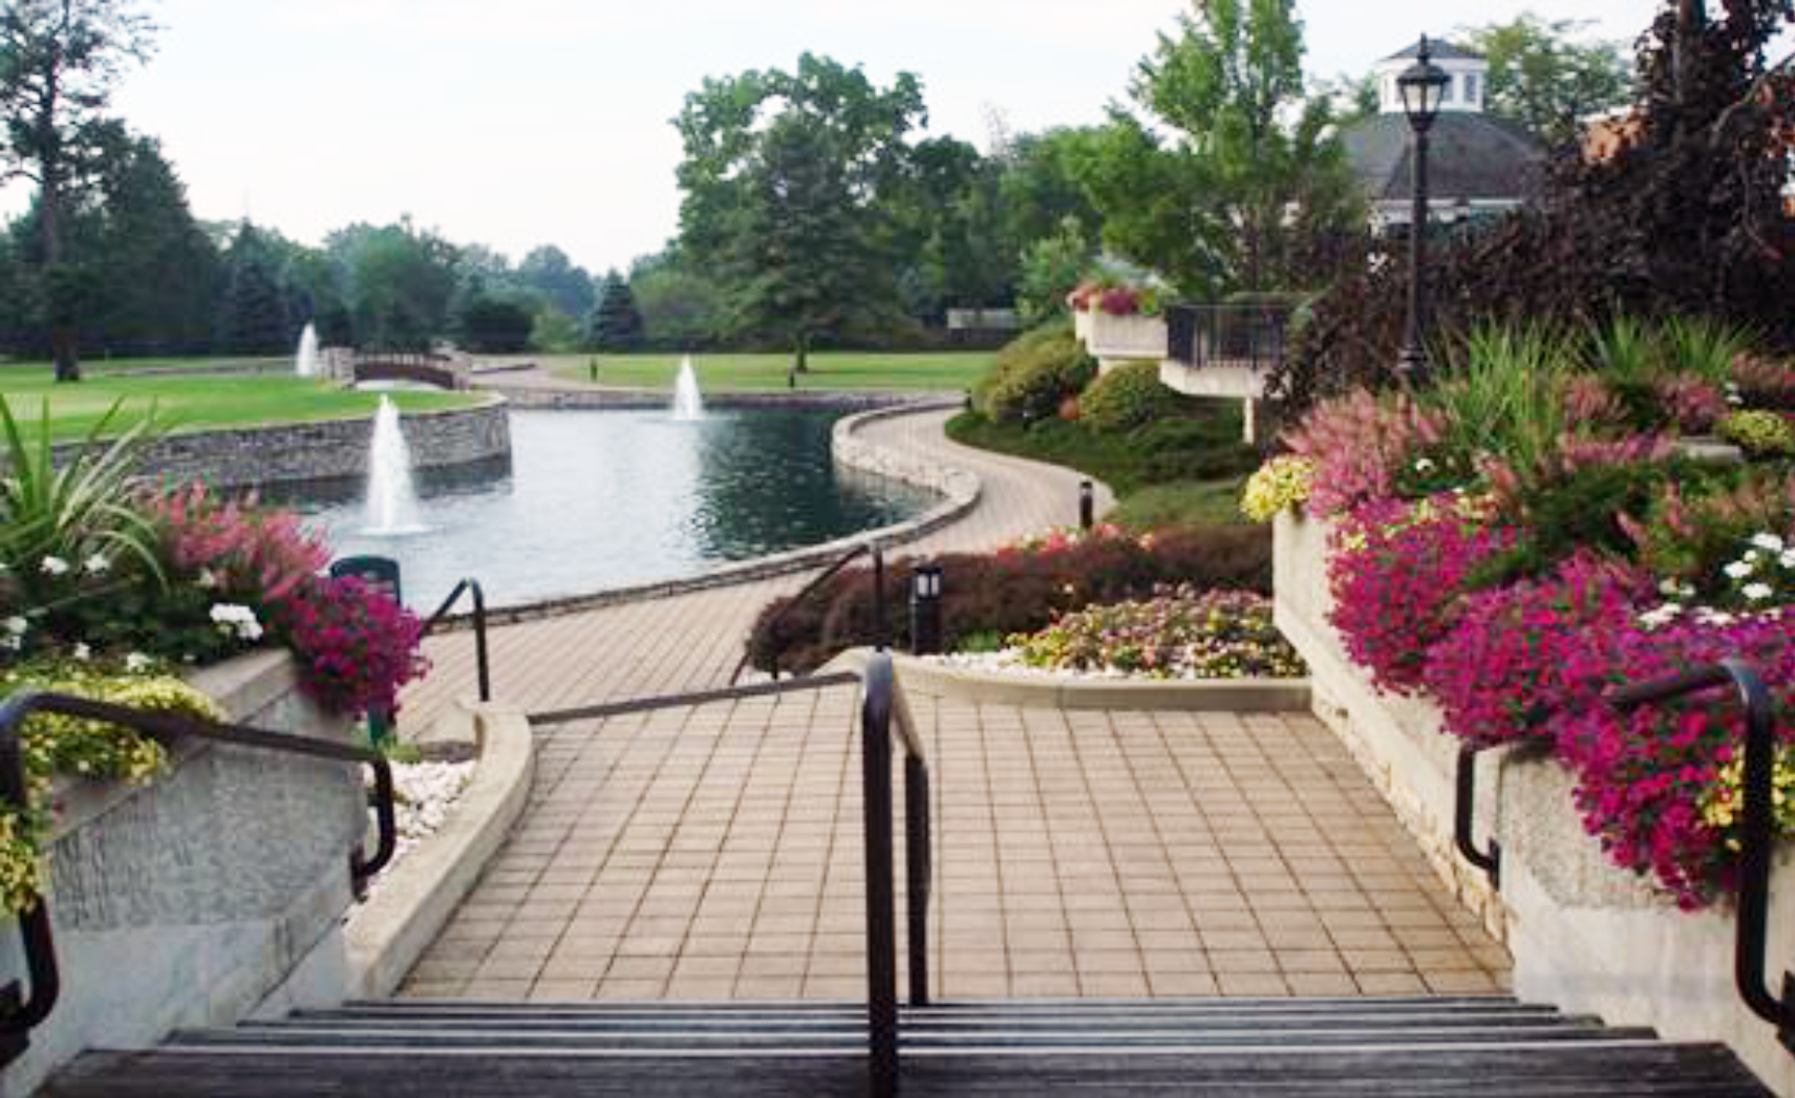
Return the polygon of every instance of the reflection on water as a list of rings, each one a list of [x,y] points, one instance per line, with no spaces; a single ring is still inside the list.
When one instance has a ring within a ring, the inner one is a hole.
[[[285,500],[307,514],[307,525],[325,531],[338,555],[377,554],[400,560],[407,603],[428,611],[463,575],[478,577],[493,605],[508,605],[696,572],[723,562],[760,556],[900,521],[923,511],[931,498],[919,489],[837,468],[829,457],[830,428],[841,413],[805,409],[710,413],[700,422],[674,422],[666,411],[511,411],[512,460],[449,472],[421,470],[416,478],[424,533],[383,539],[363,533],[362,485],[358,480],[309,485]]]

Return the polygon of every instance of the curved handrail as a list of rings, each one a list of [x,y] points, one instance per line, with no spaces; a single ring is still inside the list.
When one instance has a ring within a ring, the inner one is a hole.
[[[886,643],[883,570],[883,553],[877,541],[870,539],[858,544],[836,559],[795,593],[766,624],[765,629],[768,633],[774,632],[779,624],[820,587],[861,555],[871,553],[875,577],[875,610],[877,630],[881,647]],[[744,651],[728,681],[733,687],[746,669],[752,655],[751,651]],[[778,679],[778,653],[774,652],[772,677]]]
[[[470,576],[458,582],[434,612],[424,622],[422,634],[427,636],[442,621],[464,593],[471,594],[473,606],[472,616],[475,640],[479,701],[491,702],[491,687],[488,648],[486,611],[483,590],[478,581]]]
[[[928,772],[923,748],[888,652],[876,651],[869,659],[863,676],[862,731],[868,1003],[869,1078],[873,1095],[888,1096],[896,1093],[898,1058],[894,874],[892,853],[891,726],[895,719],[905,753],[905,818],[909,989],[912,1006],[928,1004],[927,912],[932,871]]]
[[[1783,995],[1779,999],[1769,987],[1764,974],[1771,869],[1775,842],[1773,777],[1777,742],[1772,696],[1756,669],[1738,659],[1728,659],[1681,674],[1621,688],[1608,695],[1607,702],[1622,713],[1729,683],[1737,690],[1745,711],[1745,737],[1742,788],[1741,862],[1735,944],[1735,982],[1742,999],[1754,1014],[1777,1027],[1779,1041],[1795,1052],[1795,974],[1785,973]]]
[[[1496,745],[1492,744],[1466,744],[1461,747],[1457,758],[1454,811],[1454,842],[1461,856],[1472,865],[1486,873],[1493,888],[1500,890],[1502,847],[1492,835],[1487,852],[1479,851],[1474,844],[1473,830],[1475,787],[1475,763],[1478,754]]]
[[[398,846],[393,779],[390,762],[378,751],[239,725],[207,721],[179,714],[144,710],[58,693],[25,691],[0,699],[0,796],[23,808],[29,796],[20,738],[22,722],[33,713],[55,713],[127,726],[161,739],[189,736],[236,745],[370,765],[375,772],[375,788],[369,797],[378,821],[378,842],[371,858],[359,844],[350,854],[351,875],[357,890],[390,862]],[[29,999],[18,1009],[0,1012],[0,1034],[23,1034],[49,1017],[60,992],[60,978],[47,902],[43,896],[18,918],[31,987]]]

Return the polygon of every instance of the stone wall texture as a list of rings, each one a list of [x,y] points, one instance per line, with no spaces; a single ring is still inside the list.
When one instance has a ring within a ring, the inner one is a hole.
[[[148,1047],[177,1027],[233,1024],[277,991],[292,988],[294,972],[303,971],[327,1001],[347,970],[339,921],[353,903],[347,857],[369,826],[360,776],[354,765],[189,740],[172,746],[170,771],[149,785],[63,782],[50,854],[50,908],[63,987],[49,1020],[32,1031],[30,1050],[0,1075],[0,1095],[28,1095],[49,1072],[85,1047]],[[295,691],[292,660],[283,652],[266,650],[201,671],[193,679],[240,722],[276,731],[348,742],[347,722],[322,716]],[[15,930],[0,938],[0,981],[21,978],[25,966]]]
[[[188,432],[167,436],[147,446],[141,465],[145,474],[178,482],[201,480],[215,487],[238,488],[365,475],[372,427],[371,418]],[[404,414],[400,420],[417,468],[447,467],[509,456],[510,438],[505,402],[496,399],[479,407]],[[56,447],[56,461],[65,461],[80,448],[77,443]]]
[[[1459,741],[1443,730],[1440,712],[1429,702],[1379,693],[1351,662],[1327,617],[1331,603],[1326,576],[1327,523],[1283,514],[1276,520],[1275,611],[1278,627],[1310,664],[1314,712],[1342,738],[1453,889],[1507,944],[1514,958],[1515,993],[1523,1000],[1552,1003],[1567,1011],[1596,1013],[1611,1025],[1652,1025],[1668,1040],[1725,1041],[1779,1096],[1795,1098],[1795,1061],[1777,1040],[1772,1027],[1750,1014],[1733,987],[1734,920],[1729,910],[1684,913],[1643,878],[1616,867],[1583,825],[1572,798],[1574,778],[1557,760],[1533,748],[1504,748],[1479,755],[1474,832],[1482,849],[1492,837],[1502,845],[1501,888],[1456,856],[1453,845],[1454,773]],[[1773,868],[1767,974],[1774,994],[1784,971],[1795,970],[1795,920],[1786,916],[1795,902],[1795,849],[1785,842]]]

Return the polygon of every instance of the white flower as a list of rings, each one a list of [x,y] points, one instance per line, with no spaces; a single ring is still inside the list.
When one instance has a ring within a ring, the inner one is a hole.
[[[1727,626],[1735,623],[1735,615],[1703,606],[1696,611],[1696,619],[1700,624],[1715,626]]]
[[[0,647],[12,651],[18,651],[22,649],[23,643],[22,637],[16,634],[9,633],[0,638]]]
[[[235,634],[240,639],[253,641],[262,637],[263,631],[251,608],[237,604],[221,604],[213,604],[210,613],[210,617],[220,631],[227,635]]]
[[[1665,603],[1654,609],[1640,615],[1638,619],[1640,625],[1649,630],[1655,629],[1669,624],[1681,613],[1683,608],[1678,603]]]
[[[91,649],[85,642],[77,642],[72,649],[72,655],[75,660],[85,661],[91,658]]]
[[[96,553],[87,558],[83,565],[84,571],[91,575],[102,575],[110,569],[110,562],[104,555]]]
[[[70,567],[66,561],[58,557],[52,556],[45,556],[41,561],[40,569],[44,574],[52,576],[59,576],[68,572]]]
[[[1795,568],[1795,549],[1784,550],[1780,555],[1779,560],[1780,565],[1784,568]]]
[[[1773,593],[1773,589],[1767,584],[1759,582],[1746,585],[1741,589],[1741,593],[1748,599],[1758,601],[1769,598]]]
[[[203,589],[213,589],[222,585],[218,576],[208,568],[202,568],[196,581],[197,585]]]
[[[7,633],[15,637],[22,636],[27,630],[29,626],[28,620],[24,616],[18,615],[13,615],[6,618],[2,624]]]
[[[1751,545],[1775,553],[1780,553],[1786,548],[1782,538],[1772,533],[1760,533],[1751,537]]]
[[[1421,457],[1415,461],[1414,466],[1415,471],[1425,474],[1431,472],[1435,469],[1435,463],[1431,460],[1425,457]]]
[[[1658,585],[1659,592],[1667,596],[1676,596],[1679,591],[1679,584],[1674,578],[1662,580]]]
[[[1759,552],[1755,549],[1749,549],[1740,558],[1742,562],[1751,563],[1757,562],[1760,558]]]
[[[1732,562],[1725,566],[1724,571],[1727,576],[1736,580],[1745,578],[1753,573],[1753,569],[1749,563],[1743,560]]]
[[[128,674],[140,674],[148,671],[153,664],[152,658],[140,652],[132,651],[125,656],[124,667]]]

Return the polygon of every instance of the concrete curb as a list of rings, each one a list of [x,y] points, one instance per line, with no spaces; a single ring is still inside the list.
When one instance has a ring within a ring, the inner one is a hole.
[[[482,747],[474,778],[459,798],[443,829],[415,848],[377,883],[372,896],[349,915],[344,931],[349,972],[347,997],[373,998],[390,995],[451,918],[524,809],[533,779],[534,757],[530,726],[522,711],[494,704],[456,701],[461,712],[449,718],[471,720]]]
[[[873,420],[960,406],[958,400],[913,403],[876,409],[843,418],[833,427],[832,450],[843,464],[940,492],[948,498],[914,519],[827,542],[718,567],[689,576],[649,582],[487,611],[488,625],[508,625],[568,615],[626,603],[690,593],[822,568],[859,544],[874,540],[887,548],[913,542],[961,518],[976,506],[983,488],[977,476],[969,471],[911,458],[854,436],[859,427]],[[471,628],[471,614],[458,614],[443,620],[435,634]]]
[[[1044,708],[1263,713],[1310,712],[1311,695],[1309,679],[1248,678],[1183,681],[1108,681],[967,671],[902,654],[894,654],[894,665],[906,692],[981,703]],[[863,670],[870,650],[856,647],[830,661],[831,668]]]

